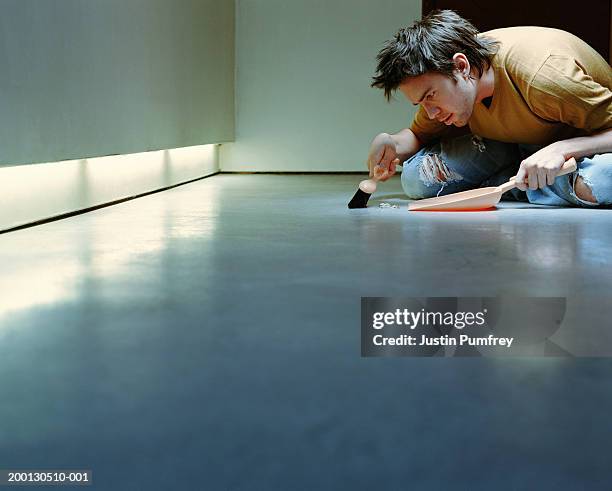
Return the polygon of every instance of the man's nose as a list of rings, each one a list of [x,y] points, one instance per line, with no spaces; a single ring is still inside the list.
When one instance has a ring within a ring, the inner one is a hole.
[[[429,119],[433,119],[437,116],[436,115],[440,113],[440,109],[437,107],[432,107],[424,106],[424,107],[429,118]]]

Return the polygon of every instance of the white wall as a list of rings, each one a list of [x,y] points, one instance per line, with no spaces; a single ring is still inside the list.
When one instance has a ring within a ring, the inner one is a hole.
[[[409,125],[414,113],[413,107],[398,97],[395,103],[387,104],[381,91],[369,87],[376,66],[375,57],[383,42],[391,37],[399,27],[411,23],[421,15],[421,0],[236,0],[236,137],[234,142],[222,145],[220,151],[221,171],[343,171],[364,170],[368,147],[372,138],[381,131],[394,132]]]
[[[234,0],[0,0],[0,144],[0,232],[41,220],[135,196],[218,172],[218,146],[203,144],[230,141],[234,138]]]
[[[0,0],[0,166],[59,161],[105,155],[132,153],[231,141],[234,137],[234,0]]]

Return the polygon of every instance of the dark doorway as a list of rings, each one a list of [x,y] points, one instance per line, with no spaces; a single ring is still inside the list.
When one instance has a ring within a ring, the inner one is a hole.
[[[599,52],[604,58],[610,62],[610,48],[611,0],[585,0],[576,4],[571,9],[563,7],[563,3],[553,0],[515,0],[501,4],[496,2],[480,0],[422,0],[422,10],[424,15],[435,9],[452,9],[471,21],[481,32],[497,28],[524,25],[534,25],[559,28],[570,32],[584,40]]]

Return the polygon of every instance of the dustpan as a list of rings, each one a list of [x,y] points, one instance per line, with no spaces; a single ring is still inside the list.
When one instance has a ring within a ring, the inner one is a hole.
[[[472,211],[489,209],[494,207],[500,201],[502,194],[517,186],[513,177],[508,182],[499,186],[482,188],[460,192],[438,197],[416,200],[409,203],[409,210],[414,211]],[[572,157],[564,163],[557,176],[564,175],[575,171],[577,167],[575,158]]]

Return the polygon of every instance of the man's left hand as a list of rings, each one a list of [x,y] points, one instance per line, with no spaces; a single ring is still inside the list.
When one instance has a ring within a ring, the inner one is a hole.
[[[564,155],[554,143],[541,149],[522,161],[518,172],[515,179],[517,184],[517,188],[525,192],[528,188],[533,190],[553,184],[558,173],[566,160]]]

